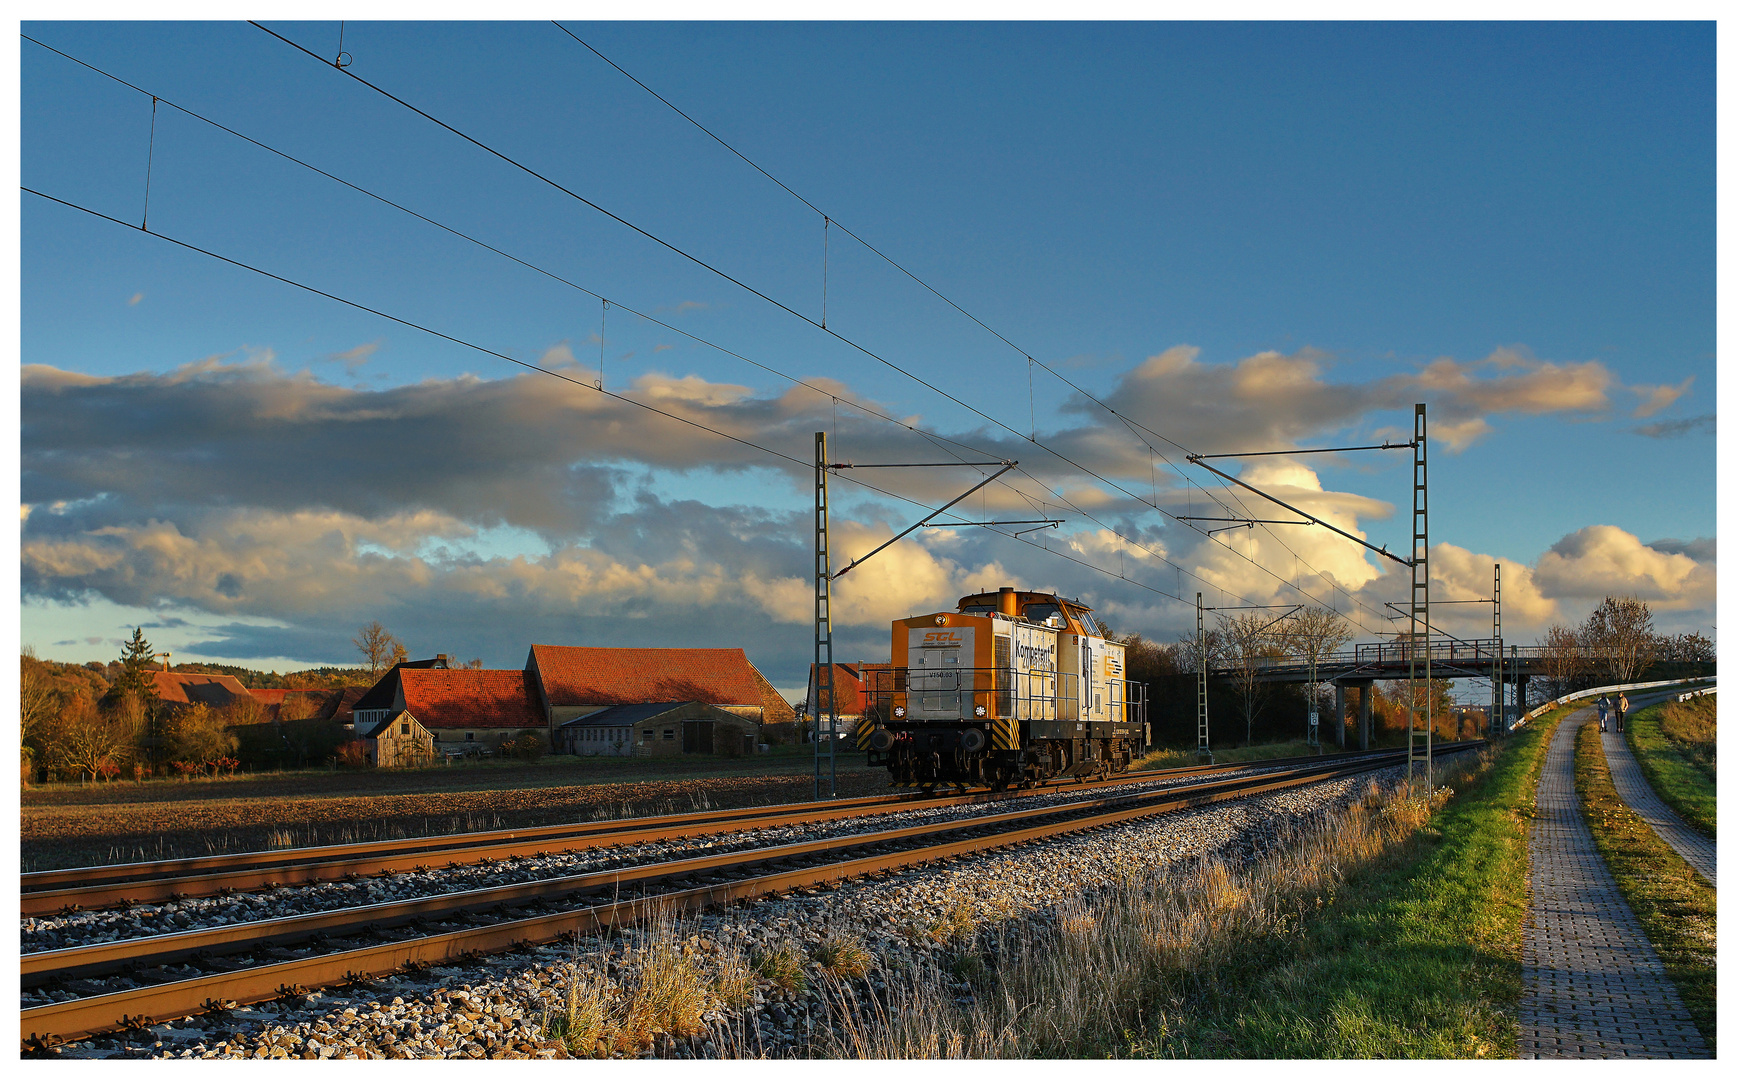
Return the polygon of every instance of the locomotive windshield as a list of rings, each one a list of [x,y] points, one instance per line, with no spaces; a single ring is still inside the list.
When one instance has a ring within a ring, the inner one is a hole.
[[[1061,626],[1060,618],[1062,609],[1058,603],[1033,603],[1025,605],[1024,616],[1027,620],[1035,623]]]
[[[1074,608],[1072,612],[1089,635],[1099,637],[1106,636],[1094,618],[1090,611],[1082,608]]]

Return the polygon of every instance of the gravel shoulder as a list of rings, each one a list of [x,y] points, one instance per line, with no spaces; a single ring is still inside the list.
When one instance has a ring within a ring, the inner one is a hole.
[[[1284,843],[1297,827],[1348,806],[1376,783],[1391,783],[1403,769],[1392,770],[1200,808],[711,911],[674,929],[674,939],[699,968],[794,947],[806,959],[831,940],[857,939],[885,963],[934,965],[945,952],[949,926],[1051,918],[1059,901],[1075,901],[1136,874],[1203,858],[1245,861]],[[99,1039],[60,1049],[59,1057],[272,1058],[369,1058],[566,1057],[569,1049],[549,1030],[575,986],[616,985],[631,975],[649,935],[673,932],[653,927],[385,979],[367,987],[326,992],[149,1029],[131,1040]],[[700,1031],[689,1037],[660,1036],[640,1056],[679,1058],[733,1056],[808,1057],[829,1038],[819,990],[786,986],[758,977],[744,1000],[733,1006],[708,1003]],[[862,993],[876,994],[876,976],[872,970],[862,980]]]

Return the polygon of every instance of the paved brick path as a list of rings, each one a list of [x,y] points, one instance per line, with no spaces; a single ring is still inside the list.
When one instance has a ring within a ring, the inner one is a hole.
[[[1519,1006],[1519,1058],[1704,1058],[1710,1056],[1656,955],[1606,867],[1581,816],[1573,779],[1574,739],[1582,723],[1596,721],[1594,711],[1584,708],[1562,721],[1554,734],[1539,783],[1531,837],[1530,907],[1523,943],[1524,992]]]
[[[1614,787],[1620,797],[1650,825],[1658,836],[1716,888],[1716,843],[1693,830],[1653,791],[1622,734],[1607,730],[1601,736]]]

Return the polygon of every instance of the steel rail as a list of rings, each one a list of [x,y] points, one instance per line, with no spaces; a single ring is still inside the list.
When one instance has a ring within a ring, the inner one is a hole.
[[[422,837],[120,865],[37,872],[21,876],[20,915],[43,916],[74,908],[90,909],[121,904],[217,895],[275,885],[312,884],[358,876],[410,871],[445,857],[458,856],[468,863],[696,836],[739,829],[828,820],[884,809],[889,813],[910,805],[951,806],[1019,798],[1031,792],[978,792],[932,799],[901,794],[686,813],[532,828],[497,830],[442,837]],[[1175,777],[1319,761],[1317,756],[1125,773],[1098,781],[1054,782],[1039,790],[1082,790]]]
[[[320,935],[368,927],[389,928],[420,920],[499,906],[536,902],[552,896],[570,896],[782,860],[818,852],[994,826],[1037,817],[1056,816],[1159,798],[1174,791],[1161,789],[1019,809],[1001,813],[680,859],[392,901],[276,919],[261,920],[22,954],[20,965],[25,987],[38,985],[54,977],[84,977],[111,972],[127,964],[152,966],[263,945],[293,944]],[[1316,760],[1310,764],[1261,776],[1280,780],[1327,771],[1341,763]],[[1232,780],[1196,789],[1210,790],[1243,782]]]
[[[178,1017],[232,1004],[254,1003],[299,992],[304,987],[358,981],[528,945],[544,943],[665,912],[690,912],[721,903],[1103,827],[1140,818],[1342,777],[1390,766],[1397,753],[1336,760],[1314,767],[1205,785],[1179,793],[1167,791],[1096,800],[1110,805],[1103,812],[897,852],[875,854],[561,912],[220,973],[20,1010],[20,1030],[26,1048],[40,1048],[109,1031],[149,1026],[155,1018]],[[925,828],[830,839],[835,848],[873,846]],[[1081,808],[1077,803],[993,816],[1003,823],[1045,814],[1056,817]],[[779,861],[801,853],[787,850],[826,844],[818,842],[750,853],[760,862]],[[992,819],[950,823],[945,832],[978,830]]]

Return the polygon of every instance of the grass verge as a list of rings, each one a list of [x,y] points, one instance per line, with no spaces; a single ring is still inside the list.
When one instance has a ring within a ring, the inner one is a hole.
[[[1667,702],[1640,710],[1627,721],[1626,740],[1652,789],[1690,826],[1710,838],[1716,837],[1715,699],[1707,697],[1685,703]]]
[[[1716,1050],[1716,893],[1615,793],[1596,724],[1588,724],[1579,731],[1575,759],[1575,776],[1582,809],[1601,855],[1679,992],[1710,1050]]]
[[[1261,862],[1237,868],[1214,862],[1135,881],[1105,895],[1069,900],[1033,931],[992,930],[956,937],[958,952],[947,977],[916,972],[897,992],[899,1003],[886,1024],[845,1025],[850,1036],[830,1051],[840,1056],[901,1057],[1474,1058],[1512,1056],[1516,1042],[1515,1010],[1521,991],[1520,951],[1532,799],[1548,740],[1565,711],[1559,709],[1485,753],[1439,769],[1440,788],[1430,796],[1392,789],[1296,835]]]
[[[1319,752],[1334,753],[1340,752],[1336,746],[1313,747],[1304,740],[1298,739],[1243,747],[1215,748],[1213,752],[1214,761],[1219,764],[1246,761],[1257,761],[1282,758],[1313,756]],[[1202,763],[1194,750],[1166,748],[1153,751],[1132,762],[1130,767],[1134,770],[1153,770],[1192,766]]]

